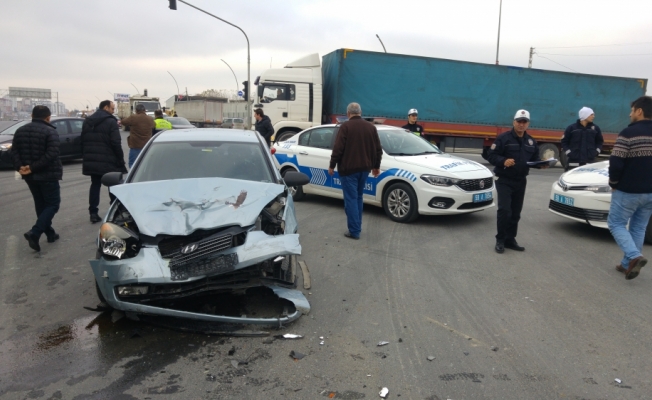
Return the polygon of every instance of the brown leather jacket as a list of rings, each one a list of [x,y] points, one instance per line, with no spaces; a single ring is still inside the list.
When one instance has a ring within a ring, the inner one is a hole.
[[[373,169],[379,169],[383,152],[376,127],[371,123],[364,120],[358,116],[353,116],[350,120],[342,124],[337,134],[336,142],[332,151],[330,163],[330,168],[335,168],[336,164],[340,176],[346,176],[357,172],[370,171]]]
[[[152,133],[156,126],[153,118],[143,113],[138,113],[121,120],[121,121],[124,126],[130,126],[130,134],[127,139],[129,148],[136,149],[142,149],[152,136]]]

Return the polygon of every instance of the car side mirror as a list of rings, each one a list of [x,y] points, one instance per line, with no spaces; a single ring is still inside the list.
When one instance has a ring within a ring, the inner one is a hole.
[[[125,183],[122,177],[124,173],[118,172],[110,172],[105,174],[104,174],[101,179],[101,183],[106,186],[109,187]]]
[[[283,179],[285,183],[288,187],[298,186],[302,186],[307,184],[310,182],[310,178],[306,174],[299,172],[293,171],[289,171],[284,174]]]

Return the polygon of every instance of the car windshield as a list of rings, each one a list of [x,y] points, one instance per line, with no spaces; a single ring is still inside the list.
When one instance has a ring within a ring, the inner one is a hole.
[[[173,125],[191,125],[189,121],[187,119],[180,117],[170,117],[166,119]]]
[[[18,128],[19,128],[27,124],[32,121],[26,120],[25,121],[21,121],[13,124],[5,129],[0,131],[0,135],[8,135],[13,136]]]
[[[226,142],[213,141],[196,142],[166,142],[154,143],[149,147],[138,165],[131,182],[141,182],[180,179],[203,178],[211,178],[215,177],[245,180],[261,182],[273,182],[269,165],[260,145],[256,143]]]
[[[139,102],[135,104],[142,104],[145,108],[147,113],[148,112],[153,112],[159,109],[160,108],[159,103],[153,102]]]
[[[429,154],[439,154],[443,153],[436,146],[408,131],[403,129],[379,129],[378,132],[382,147],[387,154],[397,156],[409,156]]]

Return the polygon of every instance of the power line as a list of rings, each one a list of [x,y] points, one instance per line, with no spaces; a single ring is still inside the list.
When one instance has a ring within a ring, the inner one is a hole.
[[[540,49],[550,49],[569,48],[576,48],[595,47],[599,47],[620,46],[626,46],[637,45],[652,44],[652,42],[642,42],[638,43],[626,43],[616,44],[594,45],[572,46],[550,47],[537,47]]]
[[[579,57],[611,57],[632,56],[652,56],[652,53],[630,54],[569,54],[547,53],[536,53],[539,54],[552,55],[556,56]]]
[[[540,56],[539,53],[533,53],[535,54],[539,57],[546,59],[554,63],[570,70],[574,72],[579,73],[579,71],[577,71],[571,68],[557,62],[553,60],[546,57]]]

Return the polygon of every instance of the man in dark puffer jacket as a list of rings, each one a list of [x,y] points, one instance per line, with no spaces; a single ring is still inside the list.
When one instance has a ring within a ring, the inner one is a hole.
[[[61,162],[59,158],[60,150],[60,143],[56,128],[49,123],[51,114],[48,107],[39,105],[32,110],[32,122],[19,128],[15,133],[12,146],[13,163],[15,168],[26,182],[33,196],[37,218],[36,224],[24,236],[33,250],[40,251],[39,238],[45,232],[49,244],[59,239],[52,226],[52,220],[59,209],[61,200],[59,182],[62,178],[63,171]]]
[[[100,201],[101,179],[103,175],[109,172],[127,172],[121,142],[121,138],[117,121],[113,114],[115,107],[113,102],[106,100],[100,103],[98,111],[86,118],[83,124],[81,137],[83,156],[83,163],[82,174],[91,177],[91,184],[89,194],[89,204],[90,222],[95,223],[103,220],[98,214],[98,208]],[[111,202],[116,198],[109,192]]]

